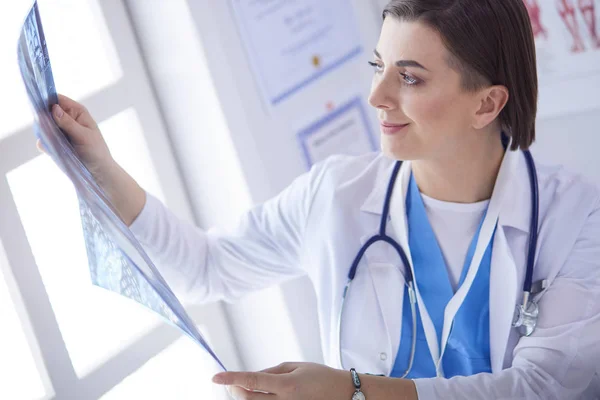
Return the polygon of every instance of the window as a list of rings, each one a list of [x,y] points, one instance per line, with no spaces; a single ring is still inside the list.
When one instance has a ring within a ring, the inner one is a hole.
[[[8,182],[36,262],[38,266],[77,376],[85,376],[156,325],[161,323],[161,319],[137,304],[100,288],[92,286],[87,268],[88,263],[82,233],[77,196],[70,181],[47,156],[39,156],[7,174]],[[129,173],[148,190],[162,196],[146,146],[139,121],[134,110],[129,109],[100,124],[114,156]]]
[[[80,99],[100,91],[117,82],[123,75],[116,51],[100,9],[95,0],[37,0],[42,17],[57,88],[71,97]],[[0,87],[12,96],[0,96],[0,109],[6,110],[10,109],[11,113],[3,113],[3,117],[0,121],[0,136],[9,134],[33,122],[32,116],[16,62],[3,62]],[[0,50],[7,60],[16,60],[16,46],[20,25],[31,2],[14,2],[22,4],[2,6],[10,15],[10,23],[0,23]]]
[[[11,379],[3,379],[0,388],[0,398],[17,400],[24,399],[42,399],[51,394],[45,386],[36,364],[28,339],[22,327],[21,319],[27,316],[17,314],[17,308],[9,290],[8,279],[10,272],[3,248],[0,242],[0,318],[2,325],[0,336],[0,355],[0,376],[6,377],[10,375]]]
[[[5,111],[0,121],[0,243],[5,251],[0,251],[0,317],[3,321],[0,336],[0,376],[13,376],[0,384],[0,398],[21,399],[96,399],[147,398],[158,393],[172,394],[173,385],[183,388],[186,398],[227,398],[209,380],[216,371],[202,359],[200,349],[159,317],[132,301],[91,285],[76,196],[72,185],[47,156],[40,155],[35,148],[31,113],[16,64],[16,43],[30,2],[15,2],[4,6],[0,18],[0,85],[3,89],[0,106]],[[100,2],[96,0],[38,0],[58,91],[86,104],[99,123],[115,159],[147,190],[165,202],[178,215],[189,220],[191,214],[156,104],[127,15],[123,1]],[[225,360],[234,360],[228,343],[229,335],[220,305],[192,308],[192,316],[210,323],[202,332],[218,339],[216,346]]]
[[[153,399],[172,399],[183,400],[218,399],[224,395],[222,387],[217,387],[210,384],[211,377],[216,372],[208,367],[206,363],[202,362],[203,355],[195,344],[186,337],[182,337],[146,363],[134,373],[101,398],[103,400],[127,400],[136,398]]]

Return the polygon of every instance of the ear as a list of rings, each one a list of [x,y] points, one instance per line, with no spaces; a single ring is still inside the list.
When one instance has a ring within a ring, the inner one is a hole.
[[[509,91],[505,86],[495,85],[482,89],[478,98],[479,99],[478,108],[474,116],[473,125],[474,129],[482,129],[484,128],[493,122],[504,108],[509,98]]]

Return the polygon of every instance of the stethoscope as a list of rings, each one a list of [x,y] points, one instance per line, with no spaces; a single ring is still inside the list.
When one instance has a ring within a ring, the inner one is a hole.
[[[392,246],[400,257],[405,269],[405,280],[407,287],[410,304],[412,327],[412,340],[408,366],[401,378],[406,377],[411,371],[415,357],[417,330],[417,322],[416,309],[417,299],[414,287],[414,279],[407,256],[399,243],[386,234],[386,229],[393,190],[403,161],[397,161],[394,166],[387,190],[378,234],[367,240],[360,249],[353,262],[348,275],[348,281],[343,292],[341,307],[338,322],[338,353],[340,365],[343,369],[342,352],[342,318],[347,297],[349,293],[360,262],[370,246],[378,242],[385,242]],[[531,192],[531,214],[527,266],[523,289],[523,302],[516,306],[512,324],[521,336],[530,336],[536,328],[539,311],[538,303],[531,297],[545,289],[546,281],[536,282],[535,287],[532,282],[538,234],[539,195],[537,174],[533,158],[529,151],[523,151],[526,161],[529,173]]]

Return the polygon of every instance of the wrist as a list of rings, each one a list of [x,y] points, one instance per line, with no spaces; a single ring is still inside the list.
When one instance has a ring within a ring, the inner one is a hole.
[[[338,377],[337,380],[338,384],[335,385],[336,399],[343,400],[351,400],[353,395],[355,392],[354,386],[352,382],[352,378],[350,372],[347,370],[341,370],[337,369],[336,372]]]
[[[366,400],[366,396],[362,390],[362,380],[357,371],[353,368],[351,368],[350,371],[350,377],[352,385],[354,392],[351,398],[353,400]]]
[[[392,378],[378,375],[360,374],[362,390],[368,400],[374,400],[394,398],[400,400],[418,400],[418,396],[415,383],[410,379]]]
[[[117,186],[117,182],[122,181],[122,176],[125,172],[115,160],[111,158],[110,159],[98,164],[94,166],[88,166],[88,169],[94,178],[97,184],[105,191],[107,195]]]
[[[97,179],[98,183],[105,193],[123,221],[128,226],[132,224],[144,207],[146,200],[146,193],[139,185],[120,165],[113,161],[103,171]]]

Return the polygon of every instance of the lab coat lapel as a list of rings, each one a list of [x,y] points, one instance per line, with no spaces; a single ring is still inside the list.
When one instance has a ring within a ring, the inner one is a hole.
[[[502,162],[494,187],[493,193],[483,225],[480,240],[465,280],[455,295],[448,304],[445,311],[444,324],[441,343],[442,355],[450,334],[453,319],[464,301],[467,295],[479,268],[480,256],[489,242],[490,233],[495,227],[502,226],[501,215],[505,214],[506,223],[522,228],[522,219],[513,213],[521,213],[523,206],[528,207],[519,201],[520,207],[515,207],[515,201],[520,198],[520,189],[523,177],[528,178],[527,172],[520,168],[520,161],[523,156],[522,152],[507,151]],[[494,301],[490,305],[490,340],[490,352],[494,352],[496,364],[503,362],[497,358],[502,358],[507,345],[514,305],[507,293],[515,293],[509,289],[516,287],[515,273],[510,271],[515,269],[513,263],[505,262],[510,254],[510,249],[504,236],[504,232],[500,232],[497,255],[495,246],[492,251],[492,262],[490,276],[490,297]],[[441,363],[438,359],[437,367],[441,368]],[[494,330],[497,326],[501,330]],[[504,303],[499,302],[504,298]]]
[[[379,334],[375,334],[379,337],[387,339],[386,352],[386,369],[385,374],[389,375],[392,369],[394,358],[398,351],[402,325],[402,313],[404,297],[404,277],[396,265],[390,264],[373,264],[369,263],[369,270],[380,309],[386,330],[385,336]]]
[[[494,240],[492,255],[490,274],[490,292],[489,296],[490,318],[490,354],[492,371],[497,372],[503,369],[504,358],[511,329],[512,329],[512,321],[517,293],[517,268],[505,235],[504,229],[497,229]]]
[[[409,267],[415,280],[414,286],[417,299],[417,306],[423,328],[430,353],[434,362],[436,364],[440,353],[439,340],[432,320],[421,296],[418,285],[416,283],[416,275],[412,261],[412,256],[408,236],[408,219],[406,209],[406,197],[412,171],[412,167],[410,162],[404,162],[399,179],[396,185],[403,189],[400,191],[394,191],[391,202],[390,212],[391,218],[391,227],[395,238],[405,251],[410,263]],[[392,343],[399,343],[398,336]],[[401,318],[401,313],[396,317]],[[392,314],[389,318],[395,317]],[[402,332],[398,331],[398,335]]]
[[[398,351],[401,332],[402,313],[405,285],[405,269],[411,266],[404,266],[395,249],[387,243],[380,242],[375,244],[366,252],[365,256],[387,333],[386,337],[388,341],[388,359],[386,375],[391,373],[395,357]],[[375,229],[360,238],[363,244],[371,237],[378,233],[387,187],[391,176],[394,163],[390,167],[380,172],[374,190],[369,196],[361,208],[363,212],[371,214],[377,221]],[[386,233],[400,244],[410,258],[408,243],[406,215],[404,201],[400,201],[395,204],[391,204],[391,208],[399,207],[393,214],[399,221],[388,219]],[[404,199],[410,176],[410,161],[403,164],[394,187],[394,191],[400,199]],[[396,223],[405,229],[394,229]]]
[[[412,263],[412,259],[408,242],[408,230],[406,210],[406,195],[412,170],[410,161],[404,161],[395,185],[390,208],[390,215],[386,232],[402,246],[411,265],[404,267],[392,246],[383,244],[376,246],[365,256],[370,263],[391,263],[404,273],[405,268],[410,268],[414,277],[415,273]],[[387,329],[390,346],[394,358],[398,351],[401,332],[403,297],[405,286],[394,284],[398,279],[391,280],[380,270],[372,275],[382,314]],[[386,171],[381,171],[378,177],[375,188],[361,208],[362,211],[376,215],[379,221],[381,217],[386,191],[393,167],[393,162]],[[417,286],[415,285],[418,307],[429,349],[434,360],[439,360],[439,341],[432,321],[422,299]],[[390,375],[393,365],[393,357],[386,374]],[[362,241],[366,241],[372,235],[366,235]],[[390,299],[401,299],[394,301]],[[376,234],[377,230],[371,233]]]
[[[512,322],[516,304],[521,300],[521,286],[523,282],[526,268],[527,238],[530,229],[531,207],[531,189],[527,167],[522,151],[511,152],[512,172],[506,175],[500,176],[496,184],[500,190],[509,194],[510,200],[504,202],[500,212],[499,220],[493,247],[490,277],[490,347],[492,371],[497,372],[503,369],[505,356],[512,331]]]

